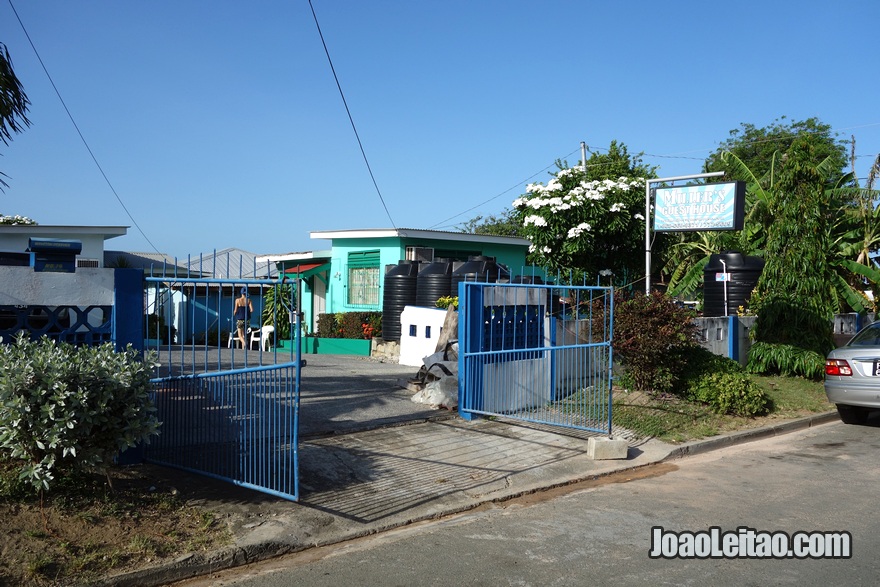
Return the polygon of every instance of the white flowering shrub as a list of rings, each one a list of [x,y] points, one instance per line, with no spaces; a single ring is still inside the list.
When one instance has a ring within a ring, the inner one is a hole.
[[[558,270],[576,270],[593,279],[600,275],[611,276],[616,283],[623,283],[644,270],[644,213],[645,175],[652,172],[626,154],[626,148],[613,142],[607,155],[595,155],[587,164],[571,167],[563,165],[546,184],[537,183],[528,185],[525,194],[513,201],[512,205],[522,219],[522,232],[531,242],[530,259],[534,264]]]
[[[37,225],[37,222],[27,217],[18,215],[8,216],[0,214],[0,225]]]
[[[47,338],[35,342],[21,335],[9,344],[0,345],[0,448],[12,458],[22,461],[20,477],[38,490],[48,490],[57,472],[69,471],[104,471],[121,451],[148,440],[158,431],[159,423],[149,396],[151,371],[155,365],[155,355],[151,353],[142,361],[139,352],[130,349],[118,354],[110,344],[93,347],[75,347],[65,344],[57,344]]]

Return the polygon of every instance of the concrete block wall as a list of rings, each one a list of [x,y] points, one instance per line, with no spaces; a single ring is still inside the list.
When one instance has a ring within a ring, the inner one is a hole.
[[[751,343],[749,332],[756,322],[756,316],[729,316],[727,317],[708,317],[694,318],[698,328],[700,345],[715,354],[733,359],[745,365],[748,358],[748,353]],[[731,324],[734,329],[732,342],[730,332]]]

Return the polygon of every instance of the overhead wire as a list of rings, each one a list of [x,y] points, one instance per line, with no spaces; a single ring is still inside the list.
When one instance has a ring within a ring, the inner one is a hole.
[[[319,24],[318,19],[311,0],[308,1],[319,36],[321,40],[324,50],[340,95],[354,133],[363,158],[375,189],[391,224],[393,228],[397,229],[377,182],[367,156],[347,102],[334,66],[325,40]]]
[[[555,163],[546,167],[498,194],[472,207],[427,228],[441,228],[453,226],[444,224],[447,222],[483,206],[506,194],[527,182],[531,179],[553,167]],[[674,154],[664,155],[645,153],[639,153],[640,157],[662,158],[675,159],[685,159],[701,161],[705,161],[705,157],[697,157],[685,156],[686,153],[708,152],[719,147],[712,148],[695,149]],[[764,142],[770,142],[779,140],[779,137],[770,137],[742,143],[744,145],[758,144]],[[838,129],[838,132],[880,125],[880,123],[871,123],[862,125]],[[876,157],[875,155],[856,155],[855,158]],[[575,150],[561,158],[568,157],[578,151]],[[608,150],[604,148],[599,147],[595,150],[604,151]],[[808,132],[819,132],[817,131],[805,131]],[[590,167],[597,166],[592,164]],[[604,164],[598,164],[599,167]],[[793,134],[790,136],[797,136]]]
[[[555,162],[536,172],[528,177],[494,196],[474,206],[455,215],[445,219],[427,228],[429,229],[447,226],[444,223],[463,215],[476,209],[506,194],[539,175],[545,172],[555,166]],[[577,152],[578,148],[564,156],[562,158],[568,157]]]
[[[20,25],[22,30],[60,102],[78,135],[106,183],[132,223],[150,246],[158,254],[162,254],[145,233],[126,206],[104,170],[80,129],[67,105],[48,70],[15,7],[12,0],[7,0]]]

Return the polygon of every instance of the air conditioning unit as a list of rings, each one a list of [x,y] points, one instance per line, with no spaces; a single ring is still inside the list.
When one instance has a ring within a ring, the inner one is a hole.
[[[98,259],[76,258],[76,268],[99,268],[100,264]]]
[[[434,249],[425,247],[406,247],[406,251],[405,260],[425,262],[429,263],[433,261],[434,257]]]

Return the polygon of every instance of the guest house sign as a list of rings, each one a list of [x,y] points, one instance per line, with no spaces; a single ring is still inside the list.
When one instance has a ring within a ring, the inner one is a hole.
[[[678,187],[665,187],[656,189],[654,217],[654,232],[732,230],[741,230],[743,226],[745,194],[745,182],[717,183]]]

